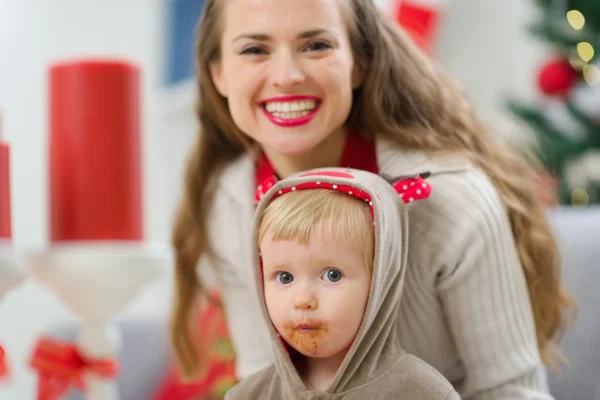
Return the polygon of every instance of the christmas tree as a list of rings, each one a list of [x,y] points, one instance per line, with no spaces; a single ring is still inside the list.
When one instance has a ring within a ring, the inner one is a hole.
[[[537,141],[536,151],[541,160],[558,181],[558,195],[561,203],[582,206],[592,203],[600,203],[600,65],[599,61],[600,43],[600,0],[535,0],[541,11],[539,19],[530,28],[531,33],[548,44],[553,54],[539,71],[537,78],[541,100],[537,105],[531,105],[511,100],[508,105],[510,111],[528,124],[535,133]]]

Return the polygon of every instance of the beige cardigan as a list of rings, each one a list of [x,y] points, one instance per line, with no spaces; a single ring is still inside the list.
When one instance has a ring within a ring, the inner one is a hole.
[[[464,160],[451,157],[431,159],[420,153],[405,151],[382,139],[377,140],[378,163],[382,174],[396,176],[430,172],[431,196],[414,204],[410,209],[408,263],[397,331],[403,348],[433,366],[445,376],[465,399],[553,399],[548,393],[546,374],[538,352],[531,308],[525,281],[506,213],[493,186],[484,174]],[[263,323],[252,271],[253,248],[251,239],[254,208],[254,164],[250,155],[244,155],[222,173],[209,223],[211,244],[220,259],[211,261],[205,256],[199,263],[199,274],[209,281],[214,280],[221,290],[237,355],[237,373],[240,378],[244,378],[270,365],[274,360],[268,331]]]

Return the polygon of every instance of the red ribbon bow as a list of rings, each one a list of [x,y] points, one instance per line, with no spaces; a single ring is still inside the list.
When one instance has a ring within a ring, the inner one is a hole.
[[[8,368],[5,356],[5,352],[2,346],[0,346],[0,381],[6,379],[8,376]]]
[[[115,360],[89,360],[84,358],[75,345],[50,338],[41,338],[37,344],[31,360],[30,365],[39,375],[38,400],[56,400],[65,394],[71,385],[83,390],[85,389],[84,373],[91,373],[106,378],[111,378],[116,376],[118,372],[118,366]]]

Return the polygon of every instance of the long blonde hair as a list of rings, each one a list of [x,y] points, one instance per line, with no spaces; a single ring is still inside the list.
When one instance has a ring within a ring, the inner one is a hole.
[[[517,152],[509,151],[496,142],[475,115],[465,95],[459,87],[433,64],[410,40],[397,24],[383,16],[371,0],[347,0],[349,19],[348,27],[355,62],[365,67],[364,83],[354,92],[354,100],[347,126],[364,134],[384,136],[404,148],[433,152],[459,152],[468,157],[486,173],[496,187],[507,210],[520,259],[527,282],[535,321],[539,350],[545,363],[552,366],[556,364],[555,340],[567,321],[568,311],[575,308],[575,303],[561,285],[557,244],[546,219],[543,207],[532,188],[535,171]],[[208,245],[207,216],[210,212],[216,181],[222,169],[254,145],[237,127],[231,117],[226,100],[217,91],[211,79],[209,66],[220,58],[220,40],[219,9],[223,2],[218,0],[206,0],[197,39],[198,93],[197,113],[201,130],[187,165],[184,194],[174,226],[172,241],[176,250],[175,271],[176,298],[172,315],[171,332],[172,341],[181,369],[186,376],[192,376],[205,366],[206,356],[199,353],[194,329],[191,324],[198,298],[206,292],[196,273],[196,265],[201,255],[213,255]]]
[[[261,242],[267,232],[272,236],[272,240],[296,240],[301,244],[308,244],[311,233],[318,227],[323,230],[327,237],[340,238],[351,245],[364,250],[364,264],[372,273],[374,252],[374,239],[373,218],[368,204],[345,193],[326,189],[306,189],[287,193],[271,201],[262,214],[258,234],[258,241]]]

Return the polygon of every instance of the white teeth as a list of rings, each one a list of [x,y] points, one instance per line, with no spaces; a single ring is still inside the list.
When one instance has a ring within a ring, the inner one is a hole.
[[[282,112],[269,112],[274,116],[283,119],[293,119],[302,117],[308,115],[312,111],[306,110],[302,111]]]
[[[315,108],[317,104],[316,100],[304,100],[302,101],[278,102],[270,102],[265,104],[266,110],[270,113],[283,113],[311,111]]]

